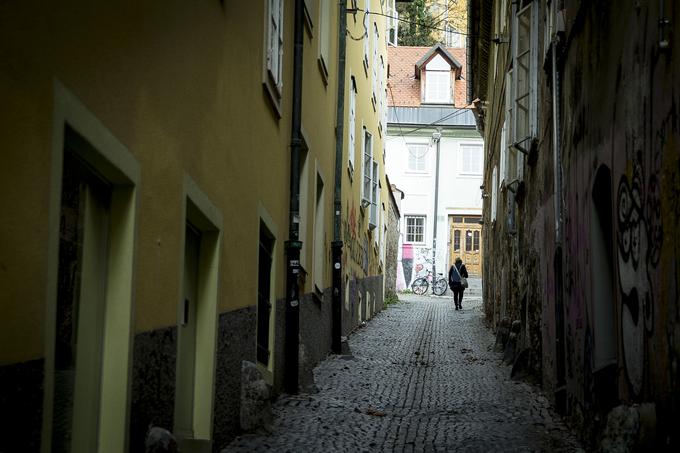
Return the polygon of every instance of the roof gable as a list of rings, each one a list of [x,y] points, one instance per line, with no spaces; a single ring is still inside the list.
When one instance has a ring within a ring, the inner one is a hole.
[[[456,78],[460,77],[462,66],[450,52],[440,44],[436,44],[415,63],[415,77],[420,78],[420,72],[424,66],[432,60],[435,56],[439,55],[456,71]]]

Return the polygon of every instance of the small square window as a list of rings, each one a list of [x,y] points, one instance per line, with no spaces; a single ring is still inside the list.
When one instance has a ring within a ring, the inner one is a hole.
[[[408,166],[408,170],[414,172],[427,172],[427,161],[426,161],[428,149],[428,144],[407,144],[408,154],[408,160],[407,158]]]
[[[405,216],[406,224],[406,242],[415,243],[424,243],[425,223],[425,216]]]

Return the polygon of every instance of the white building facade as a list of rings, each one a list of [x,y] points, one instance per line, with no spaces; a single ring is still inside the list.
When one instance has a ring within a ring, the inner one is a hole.
[[[414,279],[434,269],[445,276],[456,257],[462,258],[471,274],[481,275],[482,269],[481,219],[482,210],[483,141],[477,130],[472,110],[456,106],[457,93],[464,92],[461,80],[456,72],[462,65],[452,54],[438,45],[431,49],[423,48],[395,48],[389,64],[394,66],[388,88],[394,91],[387,96],[390,102],[386,143],[386,170],[392,183],[405,193],[401,208],[400,248],[405,281],[407,288]],[[438,83],[436,87],[428,86],[428,80]],[[409,58],[419,57],[418,62],[407,62]],[[416,72],[414,77],[409,76],[414,65]]]

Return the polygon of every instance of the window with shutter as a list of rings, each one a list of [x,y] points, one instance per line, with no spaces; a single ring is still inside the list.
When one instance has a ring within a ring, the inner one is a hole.
[[[270,84],[275,91],[276,97],[280,100],[282,87],[283,37],[283,0],[268,0],[268,14],[266,61],[267,74]]]
[[[355,140],[356,118],[356,84],[354,76],[350,76],[349,103],[349,109],[348,116],[349,114],[348,127],[348,158],[350,175],[353,175],[355,164]]]
[[[512,47],[513,67],[512,89],[513,119],[513,127],[511,132],[512,144],[517,148],[528,152],[531,140],[536,137],[537,123],[537,8],[531,0],[513,3]]]
[[[319,45],[319,52],[320,66],[324,79],[327,83],[331,62],[329,53],[330,49],[330,32],[331,6],[333,6],[333,2],[320,0],[320,11],[319,24],[320,28]]]
[[[374,229],[378,224],[378,204],[379,200],[378,177],[379,171],[378,167],[378,163],[372,159],[371,162],[372,168],[371,191],[371,201],[369,221],[369,228]]]
[[[362,196],[362,204],[368,207],[371,203],[372,185],[372,175],[373,169],[372,160],[372,137],[365,127],[363,129],[363,160],[362,171],[363,175]]]
[[[363,20],[363,28],[364,34],[363,38],[364,54],[364,68],[366,72],[366,75],[368,75],[369,59],[369,40],[371,34],[369,28],[369,13],[370,15],[369,6],[369,1],[367,0],[366,3]]]
[[[498,191],[497,186],[497,181],[498,177],[497,174],[497,166],[494,166],[492,173],[492,181],[491,204],[491,221],[495,223],[497,212],[497,195]]]
[[[373,51],[372,68],[372,90],[374,107],[376,106],[377,100],[378,71],[379,63],[379,57],[378,48],[379,36],[377,24],[374,21],[373,26],[373,32],[372,47]]]

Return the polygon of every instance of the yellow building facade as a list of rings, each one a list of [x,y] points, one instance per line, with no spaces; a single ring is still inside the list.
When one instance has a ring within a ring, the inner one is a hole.
[[[151,424],[172,431],[187,451],[219,451],[239,430],[241,370],[243,361],[253,362],[275,394],[282,389],[285,370],[286,243],[291,221],[300,228],[300,383],[330,349],[333,206],[338,95],[338,3],[313,0],[297,2],[304,7],[298,215],[291,216],[291,136],[293,101],[295,1],[164,3],[107,2],[95,5],[79,0],[70,0],[48,8],[32,0],[0,6],[0,137],[0,201],[4,214],[0,227],[0,299],[5,313],[0,322],[0,413],[3,423],[1,451],[143,451],[145,432]],[[350,110],[349,85],[355,93],[354,146],[348,146],[349,134],[343,136],[342,196],[344,301],[343,335],[382,307],[385,182],[382,137],[386,62],[384,17],[368,13],[367,58],[364,41],[347,39],[345,113]],[[366,2],[347,14],[349,35],[362,36],[365,10],[382,12],[380,1]],[[346,114],[342,120],[346,132],[351,119]]]
[[[381,309],[384,289],[385,249],[387,222],[388,185],[385,179],[385,144],[387,109],[386,87],[387,67],[387,26],[388,6],[385,2],[365,0],[350,3],[347,16],[347,61],[345,75],[345,136],[343,148],[342,194],[343,288],[344,292],[343,331],[351,330],[352,326],[364,321]]]

